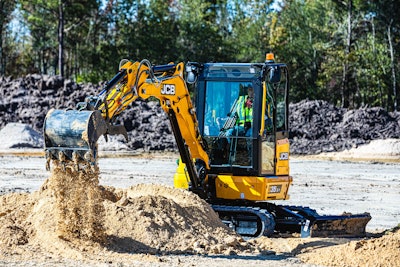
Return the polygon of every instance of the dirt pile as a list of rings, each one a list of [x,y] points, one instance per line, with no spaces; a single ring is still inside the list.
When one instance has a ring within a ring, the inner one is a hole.
[[[97,174],[76,173],[67,168],[65,173],[56,166],[51,176],[43,185],[40,190],[30,194],[9,194],[0,196],[0,223],[1,227],[0,246],[0,260],[12,257],[34,258],[43,257],[42,253],[65,259],[90,259],[100,254],[118,258],[127,253],[173,254],[210,253],[235,254],[252,249],[238,236],[224,225],[208,204],[197,196],[187,191],[160,185],[137,185],[127,189],[119,189],[99,186]]]
[[[400,138],[400,112],[390,113],[379,107],[370,108],[366,107],[356,110],[349,110],[340,108],[321,100],[304,100],[298,103],[290,103],[290,124],[291,154],[317,154],[323,152],[331,152],[354,148],[375,139]],[[70,80],[55,76],[38,75],[34,74],[22,78],[14,79],[0,76],[0,129],[11,122],[18,122],[27,124],[37,131],[41,132],[45,116],[48,110],[52,108],[60,109],[75,108],[76,104],[90,95],[97,95],[104,84],[78,84]],[[178,150],[170,127],[168,119],[157,102],[139,101],[132,103],[131,107],[121,114],[117,121],[125,126],[128,132],[129,140],[125,146],[116,144],[125,142],[122,136],[115,137],[113,145],[107,145],[107,149],[118,149],[118,148],[150,151],[151,150]]]
[[[0,129],[0,140],[3,140],[0,144],[0,149],[19,148],[43,148],[43,139],[42,135],[38,132],[32,129],[29,125],[21,123],[8,123],[4,128]]]
[[[273,251],[278,255],[295,256],[299,258],[302,262],[319,266],[331,266],[350,267],[357,266],[361,267],[376,266],[400,266],[400,229],[397,227],[380,237],[372,237],[359,240],[332,238],[295,238],[289,237],[269,238],[263,237],[250,241],[261,249]]]
[[[305,262],[319,265],[348,267],[357,266],[400,266],[400,228],[396,231],[382,236],[382,237],[366,240],[354,241],[344,244],[331,247],[324,247],[316,249],[304,249],[299,257]]]
[[[362,108],[355,110],[350,110],[336,107],[328,102],[320,100],[309,101],[305,100],[295,104],[290,104],[290,136],[293,141],[291,144],[291,153],[296,154],[318,154],[322,152],[329,152],[342,151],[360,146],[368,143],[372,140],[394,138],[400,138],[400,113],[396,112],[390,113],[379,107],[367,108]]]
[[[209,205],[197,196],[187,191],[156,185],[142,184],[131,187],[126,190],[118,190],[113,193],[112,197],[118,196],[116,202],[110,201],[105,202],[107,216],[105,224],[112,241],[112,246],[117,246],[118,250],[129,251],[133,249],[135,251],[148,252],[189,253],[229,253],[239,248],[239,251],[245,248],[240,244],[241,238],[223,225],[219,218]]]
[[[217,216],[204,201],[197,196],[187,191],[161,185],[141,184],[124,189],[98,185],[97,173],[77,173],[67,168],[65,173],[59,168],[54,168],[51,177],[36,191],[30,194],[13,193],[0,196],[0,266],[172,266],[216,266],[215,261],[225,259],[230,261],[221,266],[235,265],[240,266],[258,261],[258,266],[301,266],[301,262],[326,266],[399,266],[399,230],[377,238],[353,239],[335,238],[300,238],[286,235],[272,238],[263,237],[248,241],[244,241],[224,226]],[[203,264],[197,263],[198,258],[203,260]],[[160,263],[166,259],[171,261]],[[240,258],[242,263],[237,263]]]
[[[319,155],[309,156],[312,157],[318,157],[319,159],[336,160],[356,160],[367,161],[380,162],[378,161],[387,162],[399,162],[400,156],[400,139],[388,139],[382,140],[373,140],[369,143],[365,145],[360,146],[356,148],[352,148],[344,151],[317,154]]]
[[[78,84],[69,79],[64,79],[58,76],[52,76],[34,74],[15,79],[0,76],[0,119],[0,130],[11,122],[17,122],[27,124],[40,133],[42,132],[44,120],[47,113],[51,108],[60,109],[64,109],[68,108],[75,109],[76,103],[84,101],[87,96],[98,94],[104,86],[104,83],[96,84]],[[174,138],[170,127],[168,118],[162,110],[157,102],[150,102],[138,100],[131,104],[131,106],[119,116],[116,122],[125,125],[129,136],[129,141],[127,145],[129,149],[141,149],[146,151],[153,150],[167,150],[171,151],[176,149]],[[115,142],[125,142],[124,137],[120,136],[113,138]],[[108,146],[107,149],[116,149],[118,146]]]
[[[33,74],[21,78],[13,79],[9,77],[0,77],[0,106],[1,128],[8,122],[18,122],[30,125],[37,131],[41,131],[47,111],[53,107],[74,108],[77,102],[85,100],[85,94],[93,94],[98,90],[97,86],[90,84],[79,85],[68,79],[64,79],[58,76],[52,76]]]

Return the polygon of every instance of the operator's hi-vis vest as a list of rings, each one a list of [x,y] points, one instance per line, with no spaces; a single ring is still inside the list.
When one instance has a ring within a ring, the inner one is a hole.
[[[237,110],[239,118],[238,121],[238,125],[243,125],[247,122],[249,122],[251,123],[253,119],[253,110],[252,108],[248,108],[245,103],[246,103],[246,98],[249,96],[245,95],[247,96],[240,96],[238,102],[238,110]]]

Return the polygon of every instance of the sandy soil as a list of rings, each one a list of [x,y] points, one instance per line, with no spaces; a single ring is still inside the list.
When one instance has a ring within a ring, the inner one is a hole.
[[[44,159],[38,151],[26,153],[19,149],[18,154],[4,151],[0,159],[0,266],[229,266],[400,266],[400,232],[397,228],[389,232],[384,230],[392,229],[400,223],[400,180],[398,163],[367,162],[329,161],[316,158],[296,158],[291,161],[291,173],[294,178],[290,199],[283,204],[310,206],[322,214],[340,214],[344,212],[361,213],[367,211],[371,213],[373,220],[367,225],[368,237],[360,239],[330,238],[310,238],[304,239],[294,236],[286,237],[261,238],[245,241],[225,227],[206,203],[191,193],[172,188],[177,155],[173,154],[120,157],[102,157],[99,162],[100,169],[99,178],[88,176],[77,177],[70,182],[55,171],[46,173]]]

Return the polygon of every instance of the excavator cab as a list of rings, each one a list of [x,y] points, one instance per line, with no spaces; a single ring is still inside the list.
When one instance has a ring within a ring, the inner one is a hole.
[[[200,65],[192,63],[193,67],[188,72],[188,76],[192,77],[191,72],[196,72],[197,78],[194,83],[195,103],[200,134],[207,145],[207,152],[210,162],[210,167],[208,171],[208,184],[214,198],[257,201],[289,199],[288,189],[292,180],[289,174],[288,90],[289,82],[287,65],[280,63],[276,63],[272,60],[264,63],[208,63]],[[185,187],[185,173],[179,167],[175,178],[175,187]]]
[[[288,174],[288,164],[281,164],[288,161],[288,154],[279,156],[279,160],[275,162],[276,152],[276,141],[288,139],[288,104],[287,100],[288,86],[287,69],[284,64],[269,64],[269,66],[253,64],[223,63],[215,64],[205,64],[197,85],[196,106],[198,113],[199,126],[202,136],[208,142],[211,169],[209,173],[231,173],[235,175],[254,175],[261,176],[265,175]],[[286,171],[281,170],[282,165],[286,165]],[[274,72],[273,83],[271,79],[272,72]],[[252,91],[252,96],[249,96],[248,91]]]

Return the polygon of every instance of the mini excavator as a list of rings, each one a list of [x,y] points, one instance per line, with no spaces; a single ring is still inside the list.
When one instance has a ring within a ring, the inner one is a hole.
[[[287,200],[292,178],[289,174],[289,111],[288,106],[289,76],[286,64],[275,62],[273,54],[269,53],[263,63],[203,63],[191,62],[175,64],[153,65],[147,60],[137,61],[122,60],[118,72],[104,87],[97,96],[89,96],[72,110],[51,110],[47,113],[44,124],[45,153],[47,170],[51,163],[86,171],[96,171],[98,155],[98,139],[102,136],[121,134],[129,138],[124,126],[116,123],[116,119],[134,100],[141,99],[156,98],[169,119],[180,155],[180,159],[174,179],[174,187],[188,189],[208,202],[226,225],[245,237],[269,236],[275,233],[300,233],[302,237],[315,236],[364,236],[367,223],[372,218],[368,213],[335,215],[319,215],[315,210],[308,207],[273,204],[275,200]],[[194,105],[188,87],[193,87]],[[253,91],[249,104],[249,90]]]

